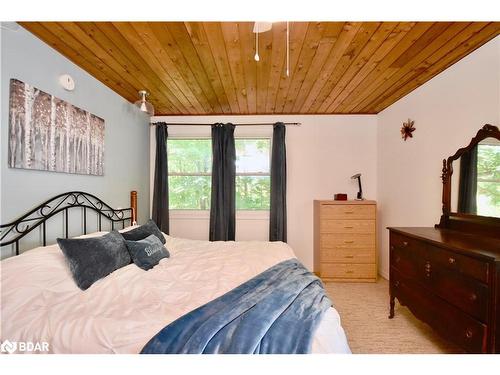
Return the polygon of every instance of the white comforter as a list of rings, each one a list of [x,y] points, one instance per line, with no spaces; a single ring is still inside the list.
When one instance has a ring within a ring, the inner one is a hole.
[[[1,340],[40,342],[48,342],[51,353],[138,353],[151,337],[172,321],[234,288],[277,263],[295,256],[291,248],[282,242],[215,242],[188,240],[165,236],[171,257],[163,260],[155,267],[147,272],[132,264],[118,270],[98,281],[85,291],[81,291],[73,281],[63,255],[57,245],[37,248],[1,262]],[[349,349],[337,310],[332,308],[325,315],[313,340],[313,353],[348,353]],[[95,232],[92,236],[104,234]]]

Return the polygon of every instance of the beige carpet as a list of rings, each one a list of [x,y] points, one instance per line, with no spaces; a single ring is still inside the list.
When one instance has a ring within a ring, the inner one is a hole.
[[[334,304],[340,315],[345,332],[351,349],[353,353],[370,353],[385,354],[396,353],[407,354],[418,353],[422,354],[441,353],[461,353],[460,349],[436,335],[428,325],[416,319],[407,308],[400,305],[396,302],[395,315],[394,319],[388,319],[389,309],[388,281],[379,277],[378,283],[325,283],[326,288]]]

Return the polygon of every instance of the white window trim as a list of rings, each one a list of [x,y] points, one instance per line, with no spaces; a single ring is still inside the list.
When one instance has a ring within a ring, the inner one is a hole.
[[[172,209],[168,211],[170,219],[181,220],[210,220],[210,210],[190,210],[192,209],[176,210]],[[247,221],[256,220],[269,220],[270,216],[270,210],[236,210],[236,220],[243,220]]]
[[[170,209],[169,212],[170,219],[181,220],[209,220],[210,216],[210,209],[205,210],[189,209]],[[236,209],[236,220],[269,220],[270,216],[270,210],[240,210]],[[272,133],[262,131],[254,134],[245,131],[240,135],[235,135],[235,139],[268,139],[270,143],[269,162],[271,166],[272,149]],[[212,139],[211,137],[206,135],[186,134],[180,135],[172,135],[167,139],[174,140]],[[175,172],[168,175],[173,176],[211,176],[211,173],[179,173]],[[259,172],[251,173],[236,173],[236,176],[271,176],[271,171],[268,173]]]

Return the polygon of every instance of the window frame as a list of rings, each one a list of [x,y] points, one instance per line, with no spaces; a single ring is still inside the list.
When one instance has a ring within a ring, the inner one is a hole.
[[[235,136],[235,142],[240,139],[247,140],[260,140],[264,139],[269,141],[269,156],[268,154],[269,162],[269,169],[267,173],[259,172],[252,172],[238,173],[236,170],[236,179],[238,176],[257,177],[267,177],[271,178],[271,170],[272,148],[272,136],[255,136],[248,135],[244,136]],[[269,208],[265,209],[240,209],[236,208],[236,212],[270,212],[270,201],[269,203]],[[269,189],[271,188],[269,185]]]
[[[209,218],[210,209],[186,208],[169,209],[170,217],[176,219],[202,219]],[[211,142],[211,137],[206,135],[199,136],[195,135],[184,135],[174,136],[176,135],[167,137],[167,155],[168,153],[168,142],[171,140],[210,140]],[[177,172],[171,173],[168,170],[167,179],[171,176],[190,176],[194,177],[199,176],[203,176],[207,177],[212,175],[212,173],[207,173],[203,172],[197,173],[179,173]],[[170,196],[170,183],[169,185],[169,198]]]
[[[235,142],[240,139],[253,140],[259,140],[263,139],[269,141],[269,172],[246,172],[236,173],[235,177],[241,176],[256,177],[271,177],[272,142],[272,135],[235,135]],[[184,208],[182,209],[169,209],[172,217],[178,219],[208,219],[209,217],[210,209]],[[236,209],[236,219],[257,220],[268,219],[270,215],[270,208],[266,209]],[[169,140],[211,140],[211,136],[190,134],[191,135],[175,135],[167,137],[167,148]],[[194,173],[184,173],[174,172],[172,173],[168,172],[168,177],[173,176],[194,176],[212,176],[212,172],[208,173],[204,172]]]
[[[185,136],[179,137],[173,136],[175,137],[168,137],[167,140],[167,155],[168,153],[168,142],[171,140],[211,140],[211,138],[206,136],[201,137],[191,136]],[[197,173],[183,173],[175,172],[171,174],[169,170],[168,172],[168,176],[210,176],[212,175],[211,171],[210,173],[203,172]]]

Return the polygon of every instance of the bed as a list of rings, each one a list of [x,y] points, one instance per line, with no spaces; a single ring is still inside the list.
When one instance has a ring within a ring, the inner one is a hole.
[[[50,353],[139,353],[146,343],[165,326],[193,310],[219,297],[278,263],[295,257],[293,250],[286,243],[253,241],[243,242],[215,242],[191,240],[172,237],[164,234],[171,257],[160,261],[157,266],[146,272],[132,264],[121,268],[82,291],[75,284],[58,245],[41,246],[1,261],[1,340],[15,342],[48,342]],[[350,353],[338,312],[332,307],[323,315],[312,341],[312,353]],[[127,220],[135,225],[137,196],[133,194],[129,217],[100,202],[94,209],[79,197],[76,204],[70,206],[105,212],[105,217],[122,225],[121,231],[128,231],[136,226],[124,226]],[[81,237],[102,236],[106,231],[98,231]],[[56,205],[45,202],[45,212]],[[2,237],[5,232],[6,225],[2,227]],[[68,204],[63,203],[58,209]]]

